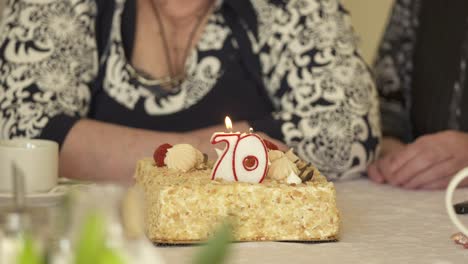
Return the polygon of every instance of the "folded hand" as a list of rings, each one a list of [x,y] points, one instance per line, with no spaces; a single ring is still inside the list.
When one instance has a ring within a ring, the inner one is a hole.
[[[380,183],[386,182],[392,185],[410,189],[441,189],[446,187],[454,174],[468,165],[468,133],[452,131],[445,131],[438,133],[432,134],[420,137],[413,143],[406,145],[399,143],[391,142],[393,145],[390,150],[384,152],[383,157],[369,166],[368,171],[369,178]],[[468,186],[468,181],[464,181],[460,186]],[[384,144],[389,145],[387,140]]]

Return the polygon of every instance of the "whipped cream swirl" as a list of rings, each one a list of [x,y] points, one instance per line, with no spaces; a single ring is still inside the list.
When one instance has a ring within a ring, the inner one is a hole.
[[[196,168],[201,165],[204,161],[204,157],[202,153],[196,148],[189,144],[178,144],[170,148],[169,148],[164,161],[168,168],[178,170],[184,172],[190,171],[191,169]]]

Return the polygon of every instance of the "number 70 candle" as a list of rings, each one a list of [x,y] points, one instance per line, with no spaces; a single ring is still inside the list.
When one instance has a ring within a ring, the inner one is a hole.
[[[251,133],[230,132],[226,133],[222,132],[217,132],[212,135],[211,144],[225,143],[226,145],[225,149],[219,156],[214,166],[212,173],[212,180],[217,179],[223,179],[227,181],[234,181],[256,183],[261,183],[266,176],[268,165],[268,154],[267,149],[262,139],[257,134]],[[232,123],[229,117],[226,117],[225,121],[227,130],[232,130]]]

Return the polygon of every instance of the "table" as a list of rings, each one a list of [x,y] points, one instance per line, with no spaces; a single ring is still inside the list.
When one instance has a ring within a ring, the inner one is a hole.
[[[341,238],[339,242],[333,243],[311,244],[269,242],[249,243],[238,243],[233,245],[228,263],[232,264],[243,263],[266,263],[270,264],[281,263],[381,263],[430,263],[437,264],[468,263],[468,250],[454,244],[449,238],[456,230],[447,216],[444,204],[445,193],[441,191],[408,191],[384,185],[377,185],[365,179],[361,180],[336,183],[338,201],[338,205],[342,214]],[[198,247],[170,247],[157,249],[166,261],[171,264],[184,263],[189,263],[193,254]],[[457,191],[454,201],[468,200],[468,189]],[[468,215],[462,220],[468,224]]]

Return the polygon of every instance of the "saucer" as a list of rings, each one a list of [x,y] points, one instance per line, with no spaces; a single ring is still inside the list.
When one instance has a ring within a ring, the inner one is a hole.
[[[39,205],[44,205],[44,206],[57,204],[66,193],[68,192],[69,188],[68,186],[59,185],[47,192],[26,194],[26,204],[30,206]],[[12,205],[13,199],[13,193],[6,193],[0,192],[0,205]]]

